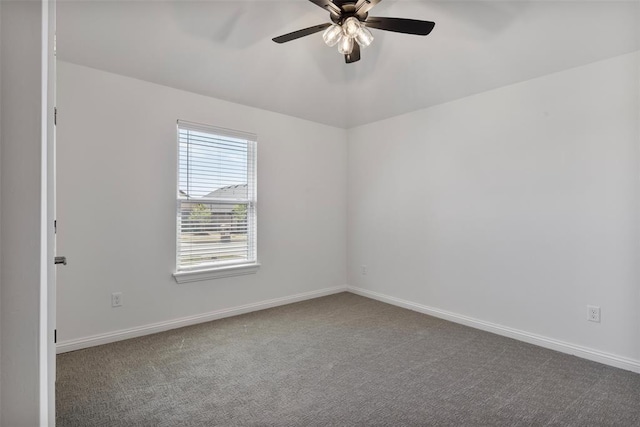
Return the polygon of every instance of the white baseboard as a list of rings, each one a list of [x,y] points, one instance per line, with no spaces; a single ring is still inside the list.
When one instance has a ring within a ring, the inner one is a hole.
[[[338,286],[294,295],[267,300],[226,309],[217,310],[212,312],[155,323],[133,328],[125,329],[87,337],[59,342],[55,347],[58,354],[109,343],[165,331],[182,327],[238,315],[311,299],[347,291],[347,286]]]
[[[619,356],[580,346],[515,329],[435,308],[405,300],[357,287],[347,286],[347,290],[352,293],[432,316],[511,338],[560,352],[630,371],[640,374],[640,361]]]
[[[59,342],[56,347],[57,353],[62,353],[147,335],[196,324],[302,301],[347,291],[359,295],[450,321],[543,347],[630,371],[640,373],[640,361],[619,356],[557,340],[454,313],[353,286],[339,286],[253,303],[231,308],[218,310],[211,312],[112,332]]]

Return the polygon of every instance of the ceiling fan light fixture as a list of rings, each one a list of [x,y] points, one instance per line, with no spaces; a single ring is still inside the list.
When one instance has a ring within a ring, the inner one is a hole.
[[[322,36],[325,43],[330,47],[334,46],[341,40],[343,31],[341,26],[337,24],[333,24],[325,30]]]
[[[350,37],[342,37],[338,45],[338,50],[341,54],[346,55],[351,54],[353,50],[354,43],[354,39]]]
[[[347,37],[351,38],[355,38],[357,34],[361,27],[360,21],[356,17],[351,16],[344,21],[342,25],[344,34]]]
[[[362,26],[361,26],[356,34],[356,38],[355,39],[358,44],[363,48],[365,48],[369,46],[372,42],[374,38],[372,34],[366,27]]]
[[[322,32],[324,42],[331,47],[338,45],[338,51],[345,56],[345,62],[349,64],[357,62],[361,59],[361,48],[366,48],[371,44],[374,38],[368,28],[406,34],[425,36],[431,33],[435,25],[435,22],[413,19],[385,17],[369,17],[369,11],[382,0],[308,0],[314,4],[329,12],[331,21],[298,30],[272,39],[275,42],[280,44],[313,34]]]

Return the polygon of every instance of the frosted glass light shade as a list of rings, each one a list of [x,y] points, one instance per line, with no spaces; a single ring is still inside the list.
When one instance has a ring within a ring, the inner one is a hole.
[[[354,39],[349,37],[343,37],[338,45],[338,51],[342,54],[349,54],[352,52],[354,44]]]
[[[329,46],[335,46],[339,42],[342,37],[342,27],[336,24],[333,24],[325,30],[322,36],[325,43]]]
[[[355,41],[363,48],[365,48],[370,45],[374,38],[372,34],[366,27],[362,26],[361,26],[358,31],[357,30]]]
[[[342,26],[343,28],[344,35],[350,38],[355,38],[358,31],[361,27],[361,25],[358,19],[354,17],[349,17],[344,21]]]

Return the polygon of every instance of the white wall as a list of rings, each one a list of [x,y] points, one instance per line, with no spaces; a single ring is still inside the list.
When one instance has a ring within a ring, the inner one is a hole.
[[[2,198],[0,195],[0,382],[2,378],[2,325],[2,250],[2,226],[1,228],[2,220]],[[2,115],[2,102],[0,101],[0,189],[2,188],[1,184],[2,168]],[[0,41],[0,100],[2,99],[2,47]],[[1,42],[2,30],[2,5],[0,2],[0,40]],[[2,388],[0,385],[0,412],[2,409]],[[0,415],[0,424],[2,423]]]
[[[349,284],[354,287],[570,344],[640,361],[640,290],[638,269],[639,173],[639,56],[636,52],[349,130],[348,139],[348,248]],[[588,303],[602,308],[601,324],[586,321]],[[361,275],[361,265],[367,265],[367,275]]]
[[[57,164],[58,254],[67,256],[69,265],[58,269],[58,336],[61,343],[263,301],[346,285],[346,131],[278,114],[226,102],[64,62],[58,62],[58,93]],[[171,276],[175,266],[176,118],[250,132],[258,134],[258,256],[262,266],[257,274],[178,285]],[[123,308],[110,308],[110,294],[116,291],[123,292]]]
[[[1,83],[0,111],[2,115],[0,167],[0,236],[0,252],[1,311],[0,325],[2,341],[0,361],[0,392],[2,396],[0,411],[0,425],[10,427],[46,425],[46,418],[40,423],[41,407],[46,412],[47,400],[40,402],[40,377],[47,375],[39,368],[39,354],[47,349],[40,346],[41,244],[41,194],[41,159],[43,154],[42,79],[42,3],[35,1],[27,2],[19,1],[13,2],[1,1],[0,49]]]
[[[2,198],[0,195],[0,382],[2,378],[2,335],[2,259],[2,226],[1,228],[2,220]],[[2,168],[2,115],[2,102],[0,101],[0,189],[2,188],[1,184]],[[2,47],[0,42],[0,100],[2,99]],[[0,40],[2,35],[2,5],[0,2]],[[0,385],[0,412],[2,409],[2,388]],[[2,423],[0,415],[0,424]]]

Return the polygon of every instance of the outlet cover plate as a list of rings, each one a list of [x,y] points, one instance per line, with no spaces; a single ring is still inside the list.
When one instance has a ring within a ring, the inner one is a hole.
[[[596,306],[588,305],[587,308],[587,319],[588,321],[600,323],[600,317],[601,311],[600,307]]]
[[[118,307],[122,306],[122,293],[120,292],[115,292],[111,294],[111,299],[112,307]]]

